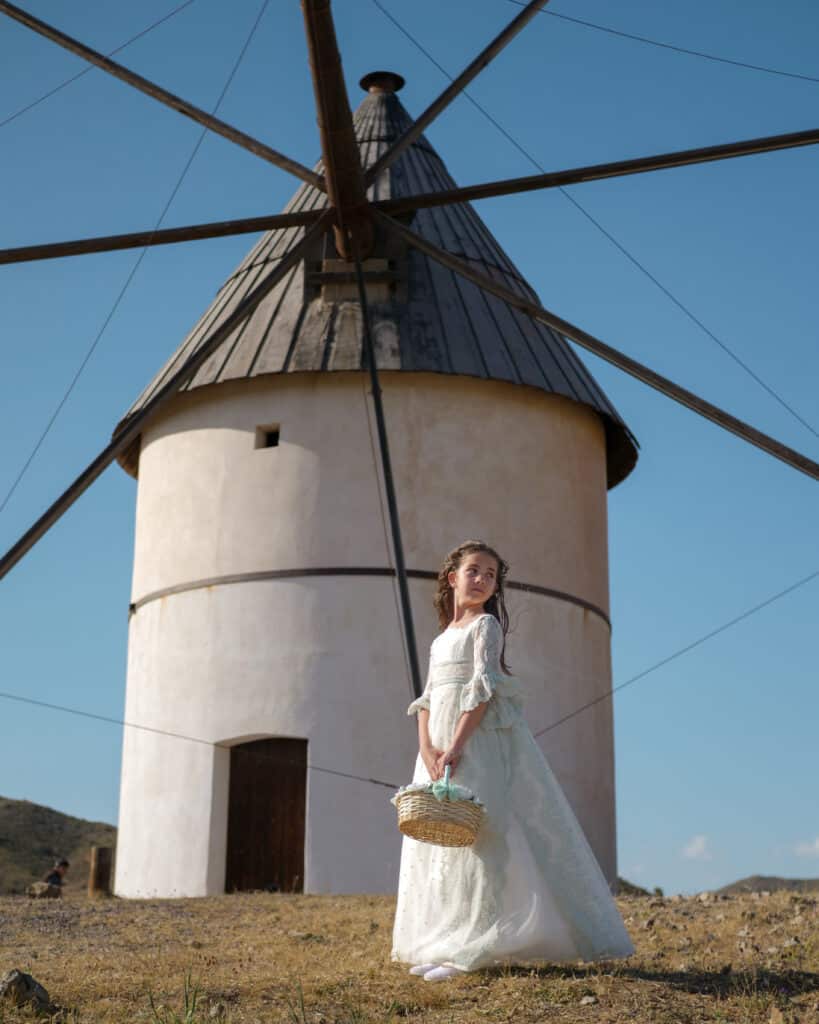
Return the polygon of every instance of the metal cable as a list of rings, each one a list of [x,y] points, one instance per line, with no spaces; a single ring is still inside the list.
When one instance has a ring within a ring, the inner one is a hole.
[[[51,416],[35,445],[0,504],[0,514],[2,513],[40,449],[62,409],[66,403],[120,305],[142,262],[150,247],[153,236],[160,227],[182,185],[187,174],[208,132],[208,128],[203,128],[170,194],[152,231],[151,238],[140,252],[103,323],[75,373],[68,387]],[[242,61],[270,0],[264,0],[261,8],[224,85],[217,101],[211,113],[215,114],[221,105]]]
[[[67,79],[0,122],[0,129],[13,121],[88,73],[94,69],[94,65],[89,65]],[[141,38],[192,4],[196,0],[186,0],[184,2],[150,25],[106,54],[109,58],[120,52],[137,40]]]
[[[545,734],[589,708],[604,700],[610,699],[613,695],[658,669],[694,649],[778,600],[819,577],[819,569],[793,584],[690,643],[598,697],[582,706],[534,734],[535,738]]]
[[[796,73],[741,61],[687,48],[619,30],[589,21],[548,10],[541,10],[539,13],[620,37],[676,52],[742,68],[779,76],[800,80],[819,83],[819,77]],[[513,4],[519,6],[526,6],[521,0],[507,0]]]
[[[588,702],[562,718],[535,733],[536,739],[603,700],[609,699],[615,694],[717,636],[819,577],[819,569],[813,572],[679,649],[592,701]],[[0,691],[0,699],[57,711],[120,726],[210,746],[220,749],[232,749],[225,745],[184,734],[129,722],[124,720]],[[307,765],[311,770],[366,782],[394,789],[398,788],[396,784],[314,765]],[[272,762],[278,760],[267,757]]]
[[[801,424],[815,436],[819,438],[819,432],[779,394],[770,386],[724,342],[712,331],[664,285],[591,214],[562,186],[557,190],[585,217],[682,312],[744,370],[760,386],[795,418]],[[545,175],[546,170],[486,109],[464,89],[463,94],[476,109],[537,169]],[[451,81],[452,76],[394,16],[377,0],[372,0],[376,7]]]
[[[819,577],[819,569],[758,604],[661,660],[592,701],[583,705],[567,715],[534,734],[537,737],[541,736],[603,700],[612,698],[613,694],[622,690],[699,646],[792,592]],[[59,711],[128,728],[132,728],[215,747],[222,749],[231,749],[222,744],[183,734],[130,723],[123,720],[84,711],[78,709],[37,700],[10,693],[0,692],[0,698],[30,705]],[[816,431],[800,417],[774,392],[770,389],[743,363],[676,299],[633,257],[574,200],[562,189],[563,194],[579,209],[626,255],[696,323],[730,354],[767,390],[816,435]],[[45,433],[38,443],[20,475],[0,507],[1,512],[43,440],[71,391],[118,305],[147,250],[147,246],[142,252],[126,282],[93,345],[80,368],[63,400],[58,407],[47,428]],[[241,62],[270,0],[265,0],[254,25],[213,111],[217,111]],[[307,765],[310,770],[316,771],[365,782],[394,789],[396,784],[313,765]],[[204,129],[154,229],[159,227],[189,168],[208,130]],[[480,112],[484,114],[516,147],[524,155],[537,167],[545,173],[540,164],[489,115],[466,91],[466,96]],[[407,32],[377,0],[372,1],[446,76],[452,78],[411,35]],[[187,1],[150,27],[111,53],[115,53],[127,45],[190,4],[193,0]],[[21,114],[47,97],[45,96],[13,115],[5,121],[0,123],[0,127]],[[739,65],[778,74],[789,74],[751,65],[741,64]],[[673,49],[681,49],[638,37],[629,37]],[[81,75],[76,75],[46,95],[51,95]],[[715,60],[721,59],[705,54],[700,54],[695,51],[680,50],[682,51]],[[367,413],[368,427],[372,444],[372,434],[368,408]],[[554,15],[574,22],[579,20],[560,15]],[[628,35],[614,30],[602,29],[620,35]],[[604,28],[585,22],[579,22],[595,28]],[[789,77],[806,78],[808,76],[790,75]],[[724,61],[728,63],[739,64],[734,61]],[[382,502],[382,522],[384,520]],[[807,79],[813,81],[819,81],[819,79]],[[81,74],[91,69],[85,69]],[[383,523],[385,530],[387,525]]]
[[[0,691],[0,699],[56,711],[140,731],[199,744],[217,749],[231,750],[231,746],[182,733],[128,722],[123,719],[119,719],[71,707],[38,700]],[[366,782],[394,789],[399,787],[395,784],[308,764],[310,770]],[[262,758],[276,764],[293,764],[297,762],[286,762],[262,753],[244,750],[244,754]]]

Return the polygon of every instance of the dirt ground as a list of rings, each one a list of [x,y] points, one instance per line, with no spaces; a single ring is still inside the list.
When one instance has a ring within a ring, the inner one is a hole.
[[[819,898],[782,892],[731,897],[622,897],[617,902],[638,952],[628,960],[608,963],[517,966],[478,972],[434,985],[408,975],[405,966],[389,962],[394,897],[322,896],[257,893],[188,900],[127,901],[111,898],[92,899],[70,894],[60,901],[33,901],[23,897],[0,897],[0,976],[14,967],[31,974],[45,987],[65,1022],[142,1022],[285,1022],[294,1024],[388,1024],[409,1019],[420,1022],[511,1021],[693,1023],[697,1022],[819,1022]],[[0,1002],[0,1024],[31,1020],[32,1012]]]

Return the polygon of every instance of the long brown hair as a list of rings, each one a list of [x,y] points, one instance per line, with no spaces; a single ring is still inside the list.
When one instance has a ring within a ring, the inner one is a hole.
[[[450,623],[454,614],[454,598],[453,591],[448,579],[449,572],[456,572],[466,555],[483,552],[496,560],[498,567],[495,592],[484,604],[484,612],[491,614],[497,619],[502,629],[504,640],[501,652],[500,663],[504,673],[511,674],[505,659],[505,642],[509,627],[509,618],[505,602],[504,583],[509,570],[509,565],[492,547],[480,540],[468,540],[459,545],[446,556],[437,578],[437,588],[433,603],[437,611],[441,629],[445,629]]]

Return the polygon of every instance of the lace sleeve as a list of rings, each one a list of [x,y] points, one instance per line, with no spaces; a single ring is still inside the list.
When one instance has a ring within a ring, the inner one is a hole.
[[[473,674],[461,692],[460,711],[465,712],[473,710],[482,703],[491,702],[482,722],[484,728],[506,728],[518,723],[522,702],[522,695],[519,683],[511,677],[504,674],[501,668],[500,661],[504,638],[500,624],[494,616],[486,614],[476,623],[473,635]]]
[[[415,699],[409,706],[407,710],[407,715],[417,714],[421,710],[430,710],[430,698],[429,694],[430,688],[431,670],[431,664],[430,662],[425,688],[421,696]]]
[[[477,622],[473,632],[473,674],[468,683],[464,686],[461,698],[461,711],[472,710],[481,703],[488,701],[493,697],[498,686],[503,680],[500,664],[500,658],[503,639],[503,634],[498,620],[492,615],[486,614]]]

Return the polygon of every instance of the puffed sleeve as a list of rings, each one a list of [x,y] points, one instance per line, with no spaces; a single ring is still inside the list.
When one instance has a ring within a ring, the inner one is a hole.
[[[500,659],[503,643],[503,632],[497,619],[492,615],[486,614],[475,624],[473,632],[473,674],[469,681],[462,689],[460,707],[461,712],[473,710],[482,703],[491,702],[480,724],[486,728],[507,728],[519,722],[522,705],[522,693],[519,682],[502,672]]]
[[[429,692],[430,690],[431,664],[427,677],[425,688],[421,696],[415,699],[409,706],[407,710],[408,715],[416,714],[421,710],[430,710],[430,699]]]

